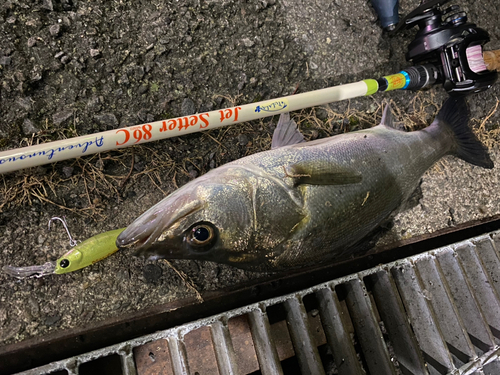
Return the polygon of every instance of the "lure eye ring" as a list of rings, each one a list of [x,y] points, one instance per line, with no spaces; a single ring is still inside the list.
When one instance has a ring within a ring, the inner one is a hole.
[[[200,251],[205,251],[209,249],[215,242],[217,238],[217,229],[213,224],[205,222],[194,224],[189,230],[186,237],[187,242],[193,250]]]
[[[67,259],[63,259],[59,262],[59,266],[62,268],[66,268],[70,265],[70,261]]]

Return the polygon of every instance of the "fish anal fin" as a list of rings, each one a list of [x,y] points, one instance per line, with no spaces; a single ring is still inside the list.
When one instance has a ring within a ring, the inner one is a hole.
[[[298,129],[297,125],[294,120],[290,118],[290,113],[281,113],[277,126],[273,133],[271,149],[282,147],[299,143],[305,142],[304,137]]]
[[[349,168],[337,165],[333,166],[311,162],[303,162],[294,164],[285,169],[285,176],[294,179],[294,184],[295,186],[303,184],[318,185],[345,185],[358,183],[362,181],[362,177],[360,173]]]
[[[410,195],[408,199],[403,204],[400,210],[401,211],[408,210],[413,208],[419,205],[420,201],[423,197],[423,194],[421,186],[422,180],[420,180],[419,184],[415,189]]]

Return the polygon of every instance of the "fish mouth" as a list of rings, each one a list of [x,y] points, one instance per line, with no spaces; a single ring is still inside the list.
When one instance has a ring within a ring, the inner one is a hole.
[[[116,243],[117,247],[121,249],[125,248],[135,250],[135,255],[148,255],[153,256],[158,255],[152,247],[156,248],[159,243],[171,238],[175,242],[175,237],[179,238],[183,232],[180,223],[184,219],[188,216],[199,210],[203,207],[203,203],[198,200],[192,200],[188,202],[184,199],[175,199],[172,201],[165,199],[154,206],[143,214],[128,226],[117,238]],[[166,243],[161,252],[166,252]]]
[[[128,249],[132,250],[132,255],[134,256],[155,259],[165,257],[165,255],[161,256],[155,251],[155,241],[157,237],[154,231],[145,231],[134,235],[133,233],[125,233],[124,235],[120,234],[117,239],[116,243],[118,248],[123,249]]]
[[[135,249],[146,248],[158,237],[155,232],[157,227],[148,224],[138,225],[134,222],[128,227],[117,237],[116,244],[119,249],[128,248]]]

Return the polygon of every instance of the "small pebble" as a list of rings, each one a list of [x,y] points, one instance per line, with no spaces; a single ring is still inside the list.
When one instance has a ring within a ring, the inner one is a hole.
[[[53,5],[52,0],[43,0],[41,8],[42,7],[44,9],[51,11],[53,11]]]
[[[16,100],[16,104],[17,104],[23,109],[28,112],[32,110],[33,108],[33,100],[29,97],[25,97],[23,98],[21,97]]]
[[[113,113],[101,113],[103,114],[96,115],[94,116],[94,120],[100,125],[110,126],[114,128],[118,127],[119,122],[118,121],[116,117]]]
[[[66,178],[70,178],[73,174],[74,168],[70,166],[64,166],[62,169],[63,173]]]
[[[141,162],[134,163],[134,169],[139,172],[141,172],[145,169],[146,165],[147,164],[143,161],[139,161]]]
[[[98,159],[95,164],[96,168],[102,171],[104,168],[105,167],[104,162],[102,159]]]
[[[245,38],[243,39],[242,40],[243,44],[247,47],[249,48],[255,45],[255,42],[249,39],[250,38]]]
[[[21,323],[14,320],[11,320],[11,322],[0,330],[0,341],[4,341],[8,340],[18,334],[22,327],[21,328]]]
[[[38,244],[40,244],[40,245],[44,243],[46,239],[47,238],[43,235],[39,235],[37,239]]]
[[[11,57],[7,56],[4,56],[0,57],[0,65],[5,66],[10,65],[12,60]]]
[[[323,108],[318,108],[316,111],[316,118],[317,116],[320,120],[324,120],[328,119],[328,111]]]
[[[71,110],[64,110],[54,114],[52,117],[52,119],[55,125],[60,125],[64,122],[66,121],[73,116],[73,111]]]
[[[45,318],[44,324],[49,327],[57,324],[61,318],[59,315],[52,315],[54,316],[49,316]]]
[[[29,135],[36,133],[38,133],[40,130],[34,126],[31,120],[27,118],[23,121],[22,129],[23,129],[24,134]]]
[[[30,309],[31,315],[35,318],[39,317],[40,313],[40,307],[38,302],[33,296],[29,296],[28,299],[28,304]]]
[[[189,170],[189,175],[191,179],[196,179],[194,178],[198,177],[198,171],[194,169],[190,171]]]
[[[59,35],[61,28],[59,24],[53,24],[55,25],[51,25],[49,29],[50,34],[55,37]]]
[[[91,112],[96,112],[100,110],[101,108],[100,101],[99,97],[95,96],[93,96],[88,100],[87,105],[87,110]]]
[[[27,42],[27,46],[30,48],[36,45],[36,38],[34,37],[30,37]]]
[[[101,53],[99,49],[90,49],[90,53],[91,57],[96,58],[96,57],[100,56]]]
[[[247,145],[249,141],[249,137],[245,134],[240,134],[239,133],[238,138],[239,145],[243,146]]]
[[[143,275],[146,280],[147,283],[153,283],[159,280],[162,274],[162,270],[158,265],[149,263],[151,264],[149,264],[145,265],[143,269]]]
[[[42,79],[42,75],[41,70],[37,67],[36,66],[30,74],[30,78],[32,82],[34,82],[38,81]]]
[[[181,112],[182,116],[187,116],[192,115],[196,113],[196,108],[195,104],[193,100],[189,98],[187,98],[183,100],[181,107]]]
[[[138,94],[141,95],[148,91],[149,85],[147,84],[144,84],[140,85],[137,91]]]

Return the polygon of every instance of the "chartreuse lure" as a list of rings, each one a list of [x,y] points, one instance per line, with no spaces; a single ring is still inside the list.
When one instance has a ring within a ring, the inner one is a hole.
[[[75,271],[95,263],[109,256],[118,250],[115,243],[118,236],[125,228],[110,231],[96,235],[78,244],[71,236],[67,227],[65,220],[56,217],[49,220],[49,231],[51,222],[56,219],[62,222],[70,238],[70,244],[74,247],[54,262],[46,262],[45,264],[25,267],[16,267],[8,265],[3,267],[3,271],[9,275],[21,279],[32,277],[40,277],[51,274],[62,274]]]

